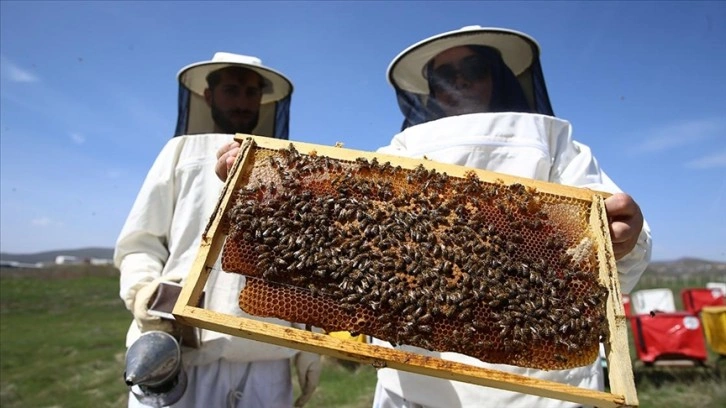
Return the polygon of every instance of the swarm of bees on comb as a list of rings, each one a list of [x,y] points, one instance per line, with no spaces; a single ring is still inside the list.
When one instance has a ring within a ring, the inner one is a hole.
[[[287,149],[256,149],[248,167],[242,170],[243,183],[225,217],[228,233],[222,252],[222,269],[249,277],[240,295],[240,307],[248,313],[316,326],[328,331],[347,331],[369,335],[397,345],[410,345],[434,351],[462,353],[484,361],[542,369],[565,369],[592,363],[598,354],[600,337],[608,335],[605,306],[608,290],[598,282],[597,254],[588,227],[590,202],[541,192],[524,185],[482,181],[472,172],[463,177],[453,177],[420,166],[409,170],[373,159],[339,160],[311,153],[302,155],[291,143]]]

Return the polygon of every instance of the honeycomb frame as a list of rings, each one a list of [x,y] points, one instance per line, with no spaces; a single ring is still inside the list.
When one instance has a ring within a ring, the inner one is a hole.
[[[603,201],[610,194],[458,166],[448,165],[424,159],[411,159],[334,147],[272,139],[247,135],[236,135],[235,139],[243,145],[203,236],[197,257],[174,311],[175,317],[188,324],[237,336],[355,361],[379,367],[389,367],[417,373],[596,406],[638,406],[633,379],[625,328],[625,314],[620,300],[620,292]],[[588,231],[594,239],[594,248],[597,252],[598,282],[607,290],[605,309],[609,334],[605,342],[612,393],[595,391],[440,359],[406,351],[341,340],[330,336],[218,313],[193,306],[200,295],[212,267],[222,252],[229,229],[227,215],[233,207],[249,173],[259,149],[281,151],[291,147],[305,155],[325,157],[348,163],[364,160],[388,164],[412,171],[419,168],[463,179],[473,175],[479,180],[490,183],[495,182],[505,186],[521,186],[568,200],[582,202],[590,206]]]

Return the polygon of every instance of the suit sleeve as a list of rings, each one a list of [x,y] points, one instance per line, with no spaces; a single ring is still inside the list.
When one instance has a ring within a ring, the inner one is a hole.
[[[130,311],[133,307],[133,303],[137,290],[147,283],[162,275],[169,253],[169,235],[174,208],[174,172],[179,144],[176,140],[171,140],[160,152],[145,179],[119,236],[115,247],[114,262],[120,273],[120,296]]]

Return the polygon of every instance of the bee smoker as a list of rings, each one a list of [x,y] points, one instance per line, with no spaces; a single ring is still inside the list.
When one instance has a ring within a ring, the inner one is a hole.
[[[187,386],[187,377],[182,365],[180,344],[175,337],[163,331],[149,331],[141,335],[129,348],[126,354],[126,362],[124,374],[124,380],[133,395],[143,404],[158,408],[174,404],[183,396]]]

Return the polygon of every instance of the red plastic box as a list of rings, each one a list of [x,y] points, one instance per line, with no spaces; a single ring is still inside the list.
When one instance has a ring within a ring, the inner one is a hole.
[[[719,289],[699,288],[686,288],[681,291],[681,295],[684,309],[688,312],[694,314],[698,314],[704,306],[721,306],[725,305],[724,296],[723,292]]]
[[[637,352],[638,359],[645,363],[653,363],[659,360],[691,360],[695,362],[705,362],[707,358],[707,352],[700,319],[696,314],[676,312],[672,313],[641,314],[631,318],[631,326],[634,337],[634,346]]]

